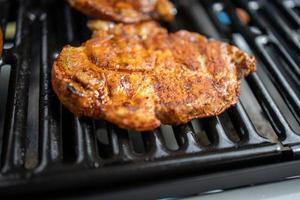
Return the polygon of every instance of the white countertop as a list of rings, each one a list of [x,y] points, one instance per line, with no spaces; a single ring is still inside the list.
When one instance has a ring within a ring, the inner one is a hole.
[[[256,186],[242,188],[230,190],[222,192],[211,193],[203,196],[188,198],[185,200],[242,200],[300,200],[300,179],[287,180],[280,182],[273,183]]]

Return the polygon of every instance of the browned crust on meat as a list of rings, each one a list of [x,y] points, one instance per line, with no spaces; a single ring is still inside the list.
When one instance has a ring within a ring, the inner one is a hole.
[[[147,84],[150,80],[148,77],[135,74],[130,76],[130,81],[136,82],[135,87],[130,92],[130,88],[126,88],[126,80],[128,76],[128,72],[120,73],[116,73],[112,71],[99,69],[92,64],[86,55],[83,47],[75,48],[70,46],[66,46],[54,63],[52,70],[52,82],[53,88],[63,105],[65,105],[70,111],[79,116],[86,116],[98,119],[105,119],[118,125],[122,128],[129,128],[142,131],[143,130],[152,130],[160,125],[160,121],[155,117],[154,108],[155,97],[152,96],[154,92],[149,88],[143,89],[143,84]],[[139,87],[144,92],[137,94],[133,94]],[[124,90],[118,91],[118,84],[123,84]],[[73,69],[68,70],[69,64],[71,64]],[[87,81],[86,76],[90,76]],[[142,103],[143,107],[136,105],[141,105]]]
[[[92,117],[98,119],[104,119],[116,124],[121,127],[141,131],[151,130],[158,127],[161,123],[168,124],[180,124],[185,123],[192,119],[217,115],[237,102],[240,88],[240,79],[256,69],[255,58],[230,45],[214,40],[209,40],[199,34],[186,31],[179,31],[175,33],[169,33],[154,22],[148,22],[143,24],[129,25],[114,25],[109,28],[103,25],[99,26],[93,37],[80,47],[66,46],[56,60],[52,70],[52,82],[54,90],[63,104],[77,115]]]
[[[114,1],[106,0],[68,0],[69,4],[76,9],[85,14],[91,17],[99,19],[125,23],[135,23],[143,21],[151,20],[152,18],[157,19],[161,19],[167,21],[173,21],[176,10],[172,3],[168,0],[118,0]]]

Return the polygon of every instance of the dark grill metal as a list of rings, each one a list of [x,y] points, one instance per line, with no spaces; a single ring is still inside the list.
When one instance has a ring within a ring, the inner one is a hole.
[[[297,159],[299,155],[300,130],[299,49],[299,8],[296,1],[236,1],[184,1],[179,0],[175,2],[179,12],[175,22],[167,26],[172,31],[184,28],[233,43],[257,56],[258,64],[258,71],[252,74],[243,82],[240,102],[220,116],[193,121],[181,126],[163,126],[152,132],[142,134],[120,129],[108,122],[76,117],[62,106],[51,89],[51,72],[53,61],[64,45],[69,44],[77,45],[89,38],[90,33],[86,26],[86,17],[70,9],[65,1],[46,0],[40,1],[16,1],[0,0],[0,14],[2,26],[6,27],[7,22],[16,21],[16,32],[12,48],[7,47],[4,52],[0,78],[0,132],[0,169],[0,194],[11,195],[28,193],[38,195],[42,194],[62,195],[62,190],[70,191],[74,194],[95,191],[102,197],[112,198],[139,197],[149,199],[168,196],[187,196],[215,189],[224,189],[240,186],[277,180],[300,174],[300,168]],[[242,23],[236,14],[235,7],[245,8],[251,18],[249,26]],[[228,17],[229,23],[222,23],[220,12]],[[4,74],[10,74],[9,83]],[[5,42],[8,47],[10,42],[6,38]],[[278,169],[281,173],[273,173]],[[75,187],[82,190],[74,191]]]

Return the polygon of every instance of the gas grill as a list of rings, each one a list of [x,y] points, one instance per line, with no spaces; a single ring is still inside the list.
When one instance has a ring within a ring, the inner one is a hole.
[[[51,70],[53,62],[64,45],[69,44],[76,46],[88,39],[91,34],[86,25],[87,18],[70,8],[65,1],[53,0],[36,1],[32,0],[0,0],[0,15],[1,25],[6,34],[4,51],[0,71],[0,196],[31,195],[37,197],[89,197],[113,199],[150,199],[172,197],[187,197],[215,190],[221,190],[293,178],[300,175],[300,1],[294,0],[256,0],[217,1],[207,0],[178,0],[174,2],[178,10],[176,20],[171,24],[163,24],[171,31],[186,29],[231,43],[256,56],[258,70],[243,81],[239,103],[219,116],[193,120],[187,124],[176,126],[164,125],[152,132],[138,133],[128,130],[123,130],[109,122],[76,117],[60,104],[51,87]],[[251,21],[247,24],[237,16],[236,8],[240,8],[248,13]]]

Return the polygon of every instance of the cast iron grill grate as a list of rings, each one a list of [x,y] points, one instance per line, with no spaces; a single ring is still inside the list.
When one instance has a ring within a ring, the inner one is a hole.
[[[204,177],[210,174],[226,172],[230,183],[220,183],[221,178],[211,175],[211,180],[203,179],[188,189],[178,184],[165,185],[165,191],[155,191],[155,186],[147,198],[157,198],[166,195],[189,195],[215,189],[221,189],[273,180],[293,175],[298,175],[299,171],[293,170],[286,174],[274,175],[267,179],[268,175],[256,173],[258,180],[253,180],[249,171],[247,182],[235,179],[229,170],[236,171],[250,167],[275,166],[296,159],[299,152],[300,132],[299,113],[299,55],[297,39],[299,35],[299,8],[296,3],[292,6],[280,1],[241,1],[231,2],[213,1],[179,0],[175,2],[178,9],[178,15],[175,22],[166,26],[172,31],[184,28],[226,41],[232,42],[257,56],[259,70],[251,75],[243,82],[240,102],[220,116],[204,119],[194,120],[187,124],[179,126],[162,126],[155,131],[141,134],[126,130],[122,130],[108,122],[76,117],[63,107],[52,91],[50,73],[53,61],[64,45],[68,44],[77,45],[89,38],[90,33],[86,27],[86,18],[68,7],[65,1],[46,0],[38,1],[18,1],[0,0],[0,16],[2,27],[6,30],[5,49],[1,66],[0,83],[1,83],[0,114],[0,193],[7,195],[28,193],[57,192],[69,189],[90,187],[101,193],[102,197],[130,197],[130,188],[135,188],[134,195],[145,195],[144,189],[137,190],[138,186],[151,183],[156,184],[196,176]],[[235,12],[235,6],[243,8],[249,13],[251,19],[249,27],[242,23]],[[15,34],[9,39],[9,33],[13,26],[13,21],[17,22]],[[122,187],[127,189],[128,193],[109,193]],[[271,18],[271,9],[279,13],[276,19]],[[260,172],[268,173],[265,167]],[[176,186],[184,189],[174,190]],[[198,183],[203,187],[195,188]]]

